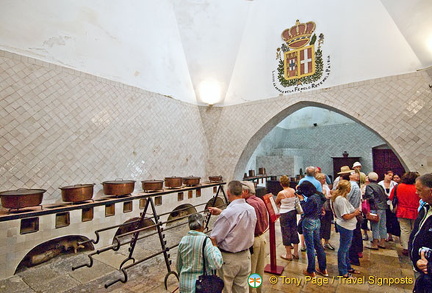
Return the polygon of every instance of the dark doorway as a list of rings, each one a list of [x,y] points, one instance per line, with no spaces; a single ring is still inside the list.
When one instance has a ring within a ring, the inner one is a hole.
[[[386,149],[374,148],[372,149],[373,161],[373,169],[379,176],[379,180],[382,180],[384,176],[383,176],[386,171],[391,170],[396,174],[401,176],[405,173],[405,169],[401,163],[398,158],[391,149]]]

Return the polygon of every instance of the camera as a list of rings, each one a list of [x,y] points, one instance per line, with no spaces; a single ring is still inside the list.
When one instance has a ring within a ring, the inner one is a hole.
[[[421,252],[424,252],[425,258],[429,260],[430,260],[430,259],[432,255],[432,249],[427,247],[421,247],[418,252],[419,254],[419,256],[421,256]]]

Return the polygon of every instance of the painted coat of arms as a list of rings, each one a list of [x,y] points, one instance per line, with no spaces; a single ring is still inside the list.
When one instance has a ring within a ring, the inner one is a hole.
[[[298,19],[295,25],[290,28],[283,31],[280,37],[285,41],[277,51],[276,57],[279,62],[277,70],[277,80],[276,82],[275,71],[273,73],[273,83],[276,89],[283,93],[288,93],[315,88],[322,84],[327,78],[330,72],[330,57],[327,58],[326,68],[324,68],[324,64],[321,47],[324,42],[324,36],[322,33],[317,37],[315,33],[316,24],[311,21],[302,24]],[[295,86],[293,89],[280,89],[280,85],[285,88]],[[327,75],[323,78],[324,71]]]

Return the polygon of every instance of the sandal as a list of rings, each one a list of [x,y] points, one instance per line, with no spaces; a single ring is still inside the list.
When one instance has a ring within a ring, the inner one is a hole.
[[[354,269],[350,269],[349,271],[348,269],[348,273],[353,274],[360,274],[360,271]]]
[[[299,259],[299,255],[293,255],[293,259]]]
[[[329,243],[328,243],[324,245],[324,248],[331,250],[335,250],[335,248]]]
[[[290,258],[286,257],[286,255],[281,255],[280,257],[285,260],[290,261],[294,260],[293,259],[292,257]]]
[[[350,279],[354,279],[354,278],[351,273],[347,273],[347,274],[341,276],[344,278]]]

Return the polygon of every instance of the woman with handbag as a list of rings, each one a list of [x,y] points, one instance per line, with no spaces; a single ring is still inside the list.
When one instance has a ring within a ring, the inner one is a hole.
[[[319,218],[322,213],[323,204],[326,198],[319,192],[318,192],[313,184],[309,181],[305,181],[297,187],[297,193],[304,212],[304,215],[302,223],[302,228],[305,241],[308,261],[307,269],[303,271],[303,274],[310,277],[315,277],[317,273],[323,276],[328,276],[326,261],[326,254],[320,240],[320,228],[321,224]],[[315,252],[318,259],[318,268],[315,268]],[[307,196],[307,202],[305,199]]]
[[[204,272],[204,268],[203,264],[205,261],[206,265],[205,270],[208,272],[218,269],[222,266],[223,262],[222,256],[220,250],[212,244],[212,242],[203,231],[204,231],[204,218],[201,214],[197,213],[189,215],[188,220],[190,230],[187,235],[182,238],[179,244],[178,249],[176,268],[179,275],[179,289],[181,293],[192,293],[196,292],[196,283],[198,279]]]
[[[353,237],[353,232],[356,228],[357,222],[357,218],[361,213],[359,209],[355,209],[352,205],[346,198],[351,189],[351,185],[349,181],[344,180],[340,180],[336,190],[334,191],[334,195],[331,200],[331,204],[336,220],[336,225],[340,235],[340,243],[338,251],[338,265],[339,275],[349,279],[353,273],[361,273],[353,268],[351,266],[349,255],[349,251]]]
[[[382,186],[378,185],[377,181],[378,179],[378,174],[374,172],[370,172],[368,176],[370,183],[366,187],[364,198],[370,206],[370,213],[365,215],[369,219],[371,227],[373,239],[371,246],[366,246],[368,249],[377,250],[380,248],[385,248],[385,240],[387,235],[386,222],[386,210],[388,206],[387,203],[387,196]],[[373,217],[369,217],[369,214],[376,215],[377,220]]]
[[[295,190],[292,188],[290,188],[290,178],[284,175],[280,179],[280,185],[282,186],[283,190],[279,192],[275,201],[275,202],[279,208],[280,218],[280,222],[283,245],[285,246],[286,252],[281,258],[290,261],[294,259],[299,259],[298,247],[299,241],[299,237],[297,231],[297,220],[296,201],[300,201],[295,194]],[[290,251],[293,249],[293,252]]]

